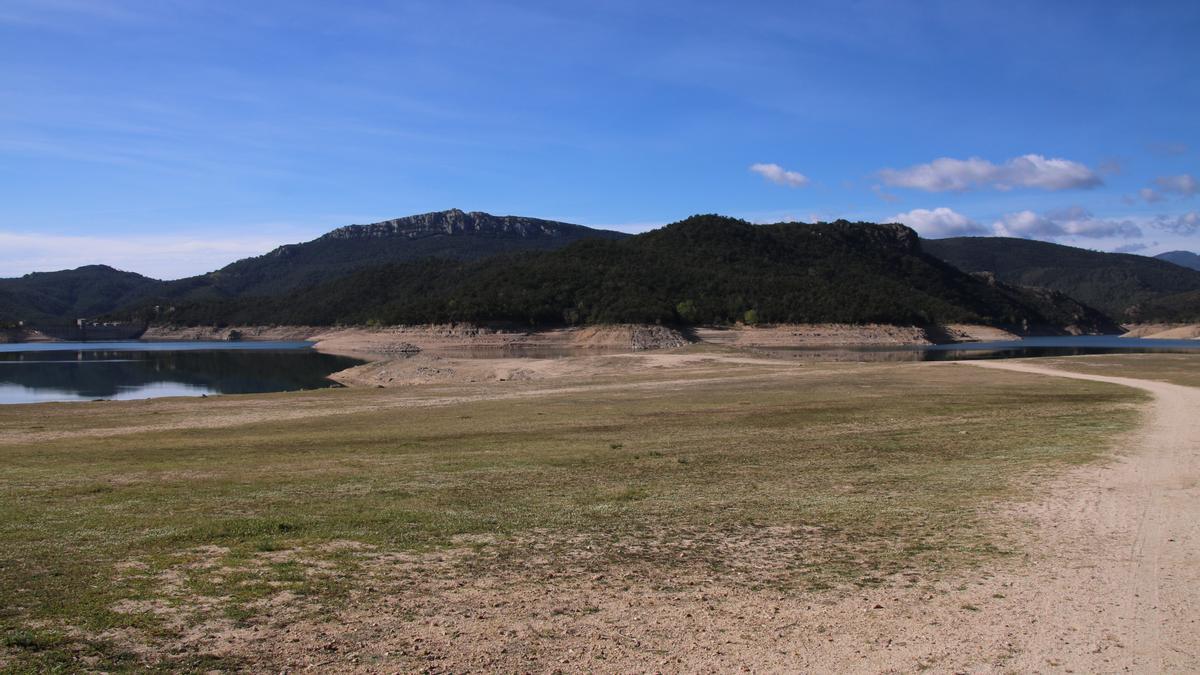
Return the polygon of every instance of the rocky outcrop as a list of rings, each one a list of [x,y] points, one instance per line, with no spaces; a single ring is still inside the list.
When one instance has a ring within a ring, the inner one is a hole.
[[[298,341],[309,340],[315,336],[329,331],[328,327],[296,326],[229,326],[223,327],[199,326],[151,325],[140,338],[147,341]]]
[[[518,216],[496,216],[482,212],[465,212],[458,209],[422,214],[369,224],[343,226],[323,236],[320,240],[387,238],[400,237],[414,239],[440,235],[470,235],[515,238],[549,238],[576,235],[587,228],[565,223]]]

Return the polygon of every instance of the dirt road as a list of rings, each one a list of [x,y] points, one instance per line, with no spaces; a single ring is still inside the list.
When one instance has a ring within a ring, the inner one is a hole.
[[[798,602],[768,589],[754,591],[702,577],[671,579],[672,585],[692,591],[665,590],[661,579],[640,579],[641,573],[616,566],[598,582],[563,578],[533,582],[495,577],[483,585],[437,574],[417,574],[430,584],[412,588],[411,609],[428,618],[426,624],[397,620],[386,607],[358,607],[360,614],[329,624],[295,626],[274,661],[301,664],[321,653],[321,645],[351,625],[374,625],[384,637],[371,646],[380,656],[422,645],[446,671],[482,669],[589,672],[842,672],[865,673],[930,672],[1151,673],[1200,672],[1200,487],[1200,390],[1157,382],[1077,374],[1019,362],[971,362],[975,365],[1033,374],[1094,380],[1140,388],[1154,395],[1143,431],[1131,438],[1127,453],[1105,466],[1084,466],[1051,484],[1044,499],[1016,506],[1015,519],[1030,524],[1025,543],[1029,558],[995,569],[979,569],[929,587],[896,585]],[[323,669],[374,672],[369,666],[318,661]],[[588,607],[586,615],[563,614],[563,607]],[[744,547],[731,537],[731,551]],[[504,606],[500,613],[478,610]]]
[[[1029,373],[1113,383],[1143,389],[1156,397],[1145,426],[1127,455],[1112,465],[1098,471],[1094,481],[1075,481],[1074,489],[1058,490],[1055,498],[1038,506],[1035,516],[1044,526],[1051,557],[1025,592],[1039,596],[1027,610],[1029,623],[1040,627],[1029,631],[1014,665],[1021,669],[1044,669],[1050,664],[1079,671],[1200,672],[1200,411],[1200,389],[1144,380],[1073,373],[1021,362],[976,362],[972,365]]]

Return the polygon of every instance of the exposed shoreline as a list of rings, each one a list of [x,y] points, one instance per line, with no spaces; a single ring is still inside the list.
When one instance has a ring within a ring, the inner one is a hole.
[[[389,355],[419,350],[552,348],[630,350],[672,348],[694,343],[702,343],[751,348],[925,345],[997,340],[1020,339],[1018,334],[990,326],[955,324],[933,328],[879,324],[862,325],[820,323],[778,325],[680,328],[640,324],[627,324],[541,329],[455,324],[374,327],[266,326],[190,327],[151,326],[141,339],[161,341],[224,340],[305,340],[314,342],[319,350],[334,353]]]

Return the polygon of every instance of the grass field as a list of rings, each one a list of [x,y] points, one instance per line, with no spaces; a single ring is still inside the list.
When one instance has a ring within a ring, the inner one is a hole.
[[[1062,369],[1091,374],[1148,379],[1195,387],[1200,387],[1200,355],[1192,354],[1128,354],[1122,355],[1090,356],[1039,360],[1040,363]]]
[[[668,374],[645,372],[553,389],[533,382],[398,390],[337,390],[268,396],[0,407],[0,597],[1,665],[10,669],[196,670],[284,665],[254,654],[256,641],[278,638],[290,623],[356,608],[368,594],[406,582],[379,561],[435,561],[438,574],[470,580],[520,579],[526,568],[607,579],[632,568],[658,585],[692,573],[792,596],[833,593],[910,578],[930,580],[1013,553],[1018,545],[991,517],[994,503],[1033,495],[1039,476],[1100,457],[1137,420],[1142,394],[1121,387],[987,371],[966,365],[829,365],[825,367],[711,367]],[[221,650],[207,649],[197,635],[221,631],[243,635]]]

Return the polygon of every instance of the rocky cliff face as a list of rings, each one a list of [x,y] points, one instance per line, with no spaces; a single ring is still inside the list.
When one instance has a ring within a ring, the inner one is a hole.
[[[559,222],[515,216],[496,216],[481,212],[465,212],[458,209],[416,215],[365,225],[356,224],[339,228],[323,236],[321,240],[335,240],[403,237],[413,239],[436,236],[472,235],[511,238],[534,238],[559,237],[577,233],[582,227]]]

